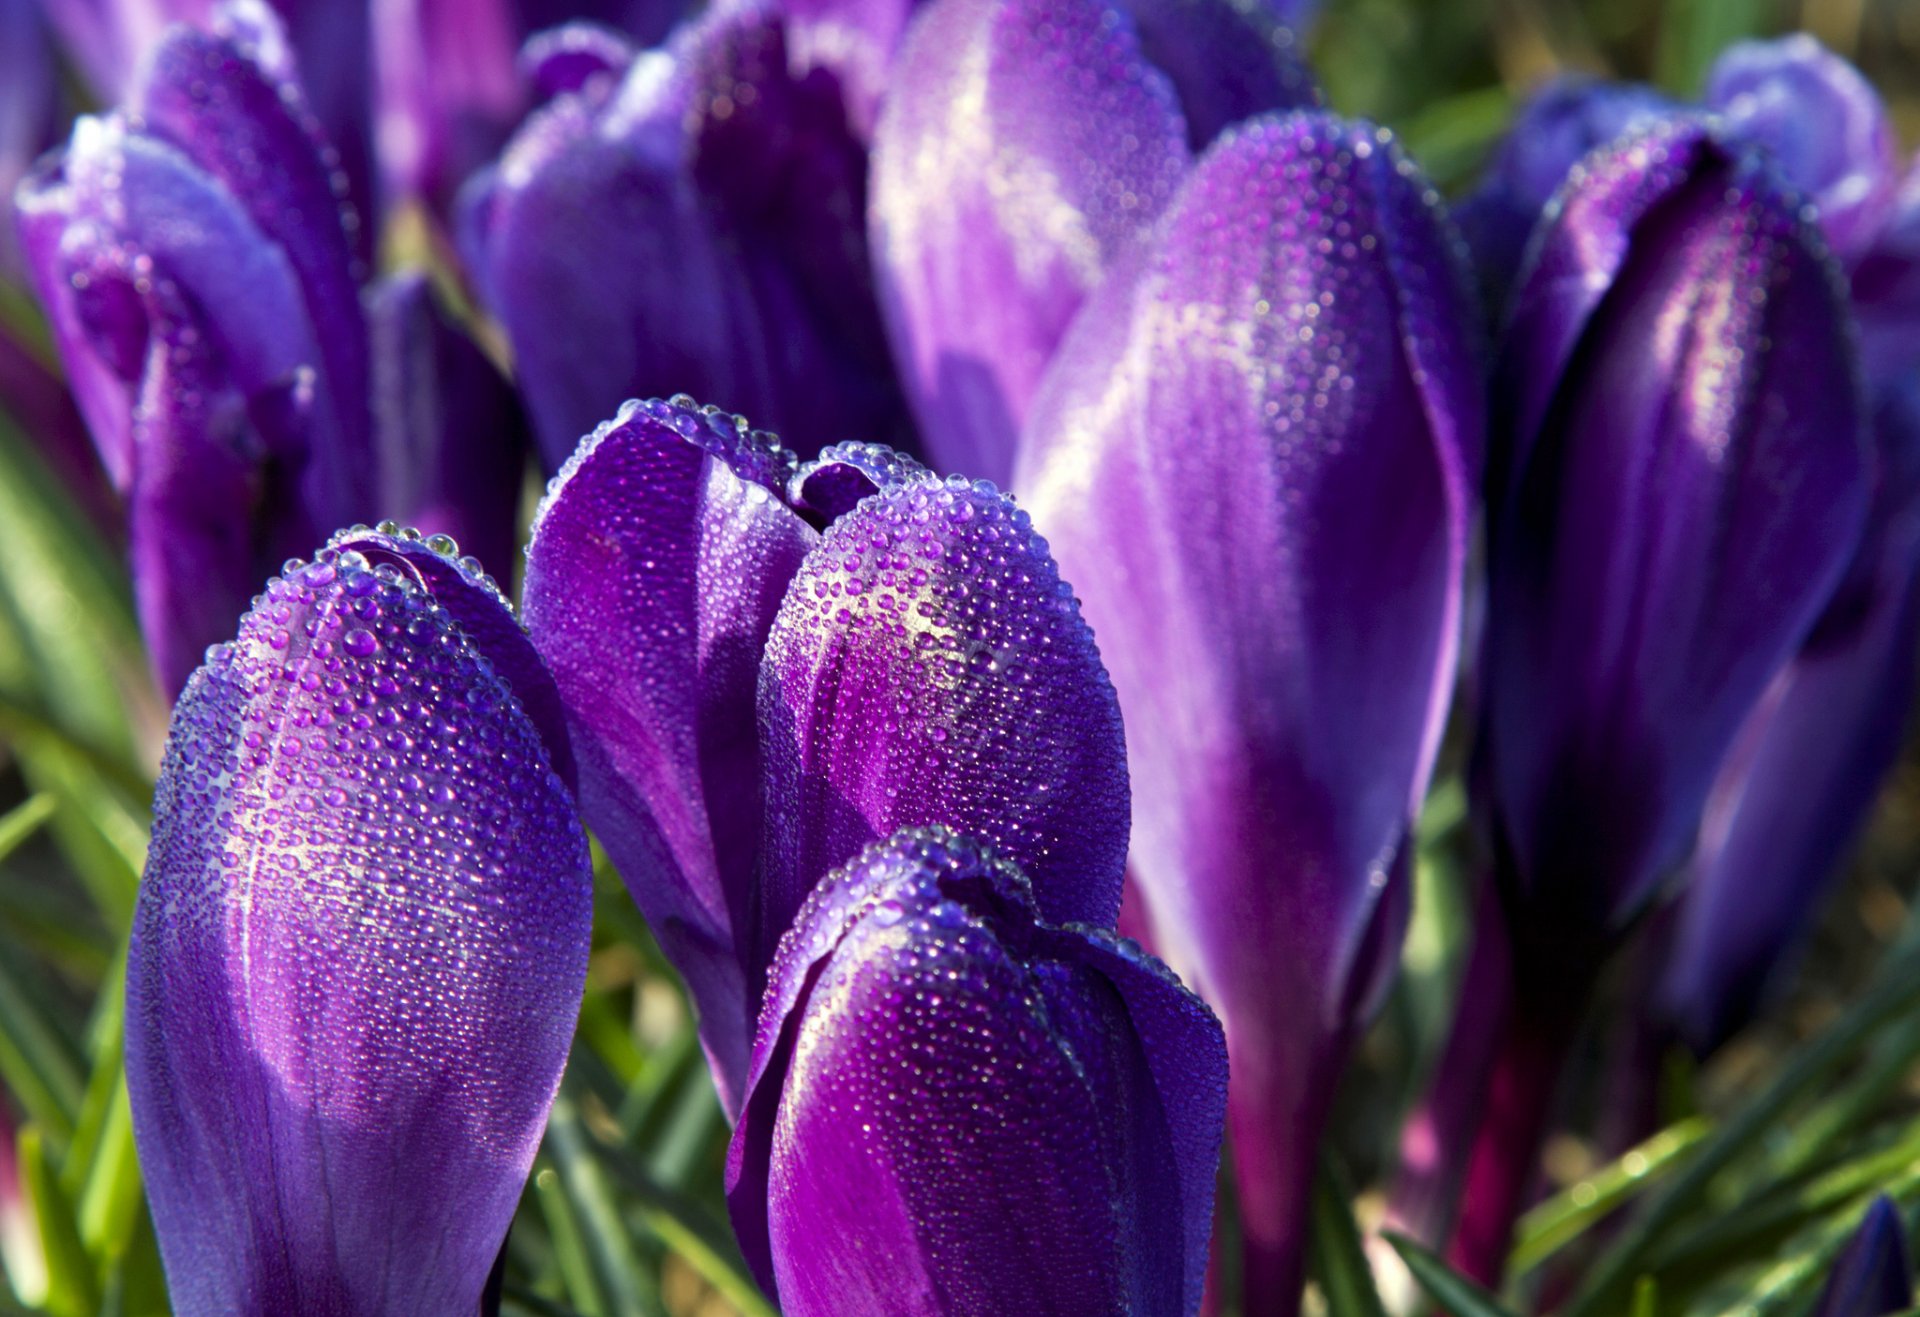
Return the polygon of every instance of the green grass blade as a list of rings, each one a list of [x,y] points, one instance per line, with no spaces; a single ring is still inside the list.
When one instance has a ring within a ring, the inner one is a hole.
[[[1575,1183],[1525,1214],[1518,1224],[1509,1266],[1514,1275],[1521,1275],[1542,1264],[1630,1198],[1657,1183],[1681,1155],[1704,1139],[1712,1126],[1705,1118],[1694,1117],[1669,1127],[1601,1169]]]
[[[1386,1317],[1351,1209],[1352,1193],[1343,1171],[1329,1155],[1322,1155],[1315,1181],[1311,1208],[1310,1265],[1323,1293],[1329,1317]]]
[[[1383,1235],[1400,1256],[1427,1295],[1451,1317],[1514,1317],[1496,1298],[1472,1281],[1454,1271],[1439,1257],[1416,1242],[1390,1230]]]

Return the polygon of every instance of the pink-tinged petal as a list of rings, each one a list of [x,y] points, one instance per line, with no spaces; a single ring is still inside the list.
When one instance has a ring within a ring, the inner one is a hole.
[[[557,479],[537,517],[529,552],[524,605],[533,642],[555,674],[579,761],[582,811],[689,987],[699,1011],[701,1035],[728,1106],[738,1102],[758,1000],[745,954],[761,818],[760,757],[753,703],[763,644],[788,583],[819,536],[777,497],[792,469],[792,455],[736,418],[678,400],[629,404],[585,442]]]
[[[1016,441],[1040,379],[1076,311],[1124,248],[1158,216],[1188,167],[1187,129],[1170,83],[1147,59],[1132,25],[1095,0],[936,0],[921,13],[902,51],[875,137],[870,229],[889,334],[928,453],[937,468],[1005,482],[1013,470]]]
[[[1483,426],[1475,322],[1463,264],[1433,193],[1384,134],[1319,113],[1243,124],[1207,153],[1145,247],[1086,305],[1043,388],[1024,436],[1018,482],[1077,590],[1111,667],[1125,718],[1135,794],[1131,865],[1149,911],[1154,948],[1223,1015],[1233,1059],[1235,1144],[1249,1245],[1249,1294],[1279,1310],[1298,1300],[1301,1214],[1321,1121],[1351,1038],[1391,976],[1409,898],[1404,847],[1451,696],[1467,538]]]
[[[1200,1301],[1224,1106],[1226,1052],[1214,1017],[1159,964],[1102,930],[1046,924],[1020,871],[969,840],[940,829],[910,829],[870,848],[815,889],[780,948],[757,1038],[752,1093],[729,1154],[729,1207],[750,1264],[787,1314],[994,1314],[1017,1311],[1194,1313]]]
[[[176,1312],[473,1311],[515,1208],[565,1059],[585,978],[592,889],[585,840],[539,732],[485,646],[454,615],[506,605],[484,582],[460,576],[429,587],[397,562],[369,558],[407,552],[387,537],[356,532],[270,583],[231,644],[214,648],[179,703],[157,792],[154,836],[136,914],[127,975],[127,1076],[142,1167]]]
[[[796,574],[770,632],[758,690],[768,815],[756,944],[766,958],[815,883],[870,842],[903,827],[936,824],[966,831],[996,847],[1029,875],[1045,917],[1111,927],[1118,909],[1129,821],[1125,748],[1114,691],[1077,603],[1025,513],[987,483],[927,477],[879,490],[834,522]]]

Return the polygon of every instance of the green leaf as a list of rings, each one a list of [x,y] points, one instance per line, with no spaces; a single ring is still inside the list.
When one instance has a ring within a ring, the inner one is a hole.
[[[42,1307],[54,1317],[97,1317],[100,1305],[93,1266],[80,1240],[70,1203],[50,1169],[40,1129],[30,1124],[19,1133],[18,1146],[22,1188],[33,1213],[46,1263],[48,1289]]]
[[[1908,940],[1890,954],[1873,986],[1828,1029],[1798,1051],[1757,1096],[1699,1145],[1680,1172],[1644,1206],[1590,1273],[1581,1289],[1564,1310],[1565,1317],[1593,1317],[1619,1311],[1629,1299],[1629,1286],[1642,1269],[1646,1254],[1669,1232],[1718,1175],[1779,1126],[1791,1106],[1853,1056],[1875,1033],[1920,1005],[1920,956]]]
[[[34,834],[55,812],[57,801],[51,794],[41,793],[32,796],[0,817],[0,860],[3,860]]]
[[[0,1079],[51,1141],[63,1149],[71,1138],[84,1093],[82,1069],[67,1034],[47,1010],[36,991],[13,972],[25,959],[0,945]]]
[[[1386,1317],[1351,1209],[1352,1193],[1343,1171],[1328,1152],[1322,1154],[1314,1185],[1311,1209],[1310,1264],[1323,1292],[1329,1317]]]
[[[564,1091],[556,1100],[549,1117],[544,1143],[568,1201],[584,1252],[596,1283],[612,1312],[640,1317],[665,1313],[650,1275],[642,1270],[632,1252],[629,1236],[592,1149],[590,1138],[581,1124],[573,1096]]]
[[[1444,1261],[1420,1244],[1396,1232],[1388,1231],[1383,1236],[1400,1256],[1427,1295],[1452,1317],[1514,1317],[1496,1298],[1474,1282],[1452,1270]]]
[[[1600,1170],[1576,1182],[1525,1214],[1518,1224],[1509,1266],[1514,1275],[1524,1274],[1540,1265],[1630,1198],[1658,1182],[1680,1156],[1706,1136],[1712,1126],[1705,1118],[1693,1117],[1669,1127]]]

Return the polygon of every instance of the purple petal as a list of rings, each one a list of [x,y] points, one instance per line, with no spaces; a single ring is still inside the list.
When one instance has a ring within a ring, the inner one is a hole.
[[[1688,842],[1714,774],[1743,718],[1804,635],[1854,549],[1867,494],[1864,418],[1845,305],[1823,245],[1756,159],[1726,149],[1697,125],[1677,124],[1589,159],[1570,186],[1520,289],[1496,395],[1520,403],[1496,418],[1496,442],[1511,458],[1508,500],[1492,520],[1485,743],[1500,825],[1532,931],[1580,929],[1601,939],[1639,906]]]
[[[575,21],[535,34],[523,45],[519,58],[520,73],[542,99],[584,90],[590,81],[600,76],[623,77],[637,53],[627,35],[592,23]]]
[[[169,26],[183,21],[205,25],[215,8],[215,0],[75,0],[35,0],[38,7],[59,37],[63,50],[95,97],[102,103],[116,103],[124,99],[131,88],[142,57],[158,42]]]
[[[1169,79],[1182,109],[1190,148],[1198,153],[1230,126],[1260,113],[1317,107],[1321,100],[1296,35],[1278,6],[1266,2],[1236,3],[1232,0],[1124,0],[1118,7],[1134,22],[1145,57]]]
[[[509,0],[388,0],[370,7],[377,94],[380,158],[388,189],[402,196],[440,197],[499,148],[525,105],[526,89],[518,75],[517,54],[523,36]]]
[[[1711,1052],[1751,1018],[1789,953],[1796,950],[1899,756],[1916,683],[1912,656],[1920,645],[1920,374],[1881,407],[1876,426],[1880,464],[1873,504],[1854,564],[1801,650],[1750,715],[1713,788],[1667,962],[1663,1004],[1698,1054]]]
[[[536,730],[484,650],[442,604],[450,591],[486,592],[472,581],[429,590],[394,567],[372,568],[353,551],[333,548],[271,583],[232,644],[215,648],[178,706],[156,798],[155,828],[127,965],[127,1070],[137,1144],[176,1311],[473,1311],[517,1203],[572,1036],[588,955],[591,889],[585,840]]]
[[[755,1048],[754,1089],[729,1153],[729,1200],[737,1231],[755,1271],[786,1313],[985,1314],[1036,1310],[1194,1313],[1200,1302],[1224,1103],[1225,1051],[1212,1014],[1157,963],[1103,931],[1045,925],[1018,870],[946,829],[909,830],[871,848],[815,891],[781,947]]]
[[[0,199],[9,198],[35,158],[57,140],[61,104],[50,40],[34,0],[0,0]],[[0,280],[13,282],[21,271],[21,260],[13,225],[0,222]]]
[[[832,524],[794,578],[770,633],[758,690],[768,815],[757,945],[767,957],[814,884],[870,842],[903,827],[940,823],[991,843],[1029,874],[1045,917],[1111,927],[1118,909],[1127,838],[1128,802],[1124,739],[1112,687],[1072,594],[1025,515],[987,482],[922,479],[875,493]]]
[[[876,137],[870,224],[888,329],[933,465],[1005,483],[1014,466],[1015,443],[1038,382],[1074,314],[1122,249],[1160,213],[1187,168],[1186,127],[1169,83],[1145,58],[1133,28],[1096,0],[935,0],[916,23],[902,53]]]
[[[319,354],[293,272],[284,256],[214,183],[163,142],[128,133],[118,120],[80,119],[68,150],[23,185],[18,200],[30,276],[49,317],[79,405],[111,478],[127,499],[136,592],[144,632],[163,689],[177,691],[207,645],[228,634],[263,572],[262,566],[313,535],[305,510],[312,506],[309,451],[332,440],[331,414],[313,382]]]
[[[882,445],[852,442],[828,446],[816,459],[803,465],[788,482],[788,497],[792,505],[829,523],[850,511],[863,499],[874,492],[916,482],[930,474],[921,463]]]
[[[1466,540],[1482,422],[1472,314],[1462,267],[1431,193],[1382,133],[1319,114],[1298,114],[1229,132],[1203,160],[1144,250],[1089,303],[1061,351],[1025,433],[1019,476],[1109,658],[1125,715],[1136,801],[1131,863],[1150,910],[1154,945],[1223,1016],[1234,1056],[1235,1111],[1295,1142],[1291,1170],[1252,1167],[1253,1123],[1236,1149],[1255,1236],[1279,1248],[1298,1238],[1278,1197],[1301,1192],[1345,1039],[1381,991],[1395,959],[1408,896],[1400,851],[1425,786],[1453,678]]]
[[[449,535],[495,574],[510,576],[517,546],[515,525],[529,437],[517,394],[479,348],[439,307],[426,276],[416,273],[393,278],[371,290],[367,306],[374,365],[373,405],[379,461],[377,512],[428,532]]]
[[[1878,391],[1920,363],[1920,299],[1920,158],[1912,162],[1894,200],[1889,218],[1869,251],[1854,268],[1852,279],[1853,301],[1861,330],[1863,363],[1870,388]]]
[[[355,276],[352,241],[358,220],[345,199],[346,185],[319,136],[318,125],[292,75],[283,32],[264,4],[230,5],[214,33],[175,27],[153,52],[130,104],[141,133],[171,144],[227,192],[267,239],[283,252],[297,279],[319,351],[317,389],[336,419],[337,433],[315,449],[309,483],[310,507],[318,521],[335,523],[366,515],[371,452],[367,406],[369,371],[367,341]]]
[[[1520,268],[1528,240],[1544,210],[1575,164],[1592,150],[1636,130],[1643,130],[1680,110],[1663,94],[1642,85],[1563,78],[1549,83],[1530,98],[1517,115],[1477,187],[1455,210],[1476,270],[1494,311],[1498,312]]]
[[[667,954],[686,980],[700,1013],[701,1034],[725,1101],[734,1110],[743,1086],[757,993],[749,993],[745,931],[760,833],[760,759],[753,699],[763,645],[783,592],[818,536],[776,497],[792,466],[791,455],[735,418],[676,402],[631,403],[587,440],[556,481],[538,515],[529,551],[524,606],[534,643],[553,671],[566,707],[580,768],[582,812],[620,872]]]
[[[763,18],[718,16],[693,26],[666,51],[637,61],[621,84],[597,78],[531,117],[492,176],[466,198],[470,258],[515,350],[518,374],[548,462],[555,465],[627,396],[691,391],[757,417],[807,453],[840,438],[891,438],[903,424],[865,271],[863,168],[831,89],[792,81],[777,25]]]
[[[1719,55],[1710,73],[1704,103],[1722,115],[1732,136],[1764,146],[1790,183],[1817,207],[1820,227],[1842,262],[1851,265],[1873,241],[1888,212],[1894,187],[1896,138],[1881,97],[1854,67],[1806,33],[1771,40],[1740,42]]]
[[[1883,1194],[1872,1201],[1858,1228],[1840,1256],[1810,1317],[1879,1317],[1909,1310],[1913,1303],[1913,1268],[1909,1248],[1910,1232],[1896,1203]]]

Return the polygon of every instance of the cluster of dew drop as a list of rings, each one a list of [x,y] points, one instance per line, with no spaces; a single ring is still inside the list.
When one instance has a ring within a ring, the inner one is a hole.
[[[344,532],[311,560],[290,559],[244,618],[236,642],[214,647],[182,702],[163,775],[149,878],[164,921],[218,921],[249,990],[258,1044],[273,1066],[293,1079],[309,1064],[338,1066],[324,1088],[351,1118],[385,1094],[457,1078],[479,1139],[520,1137],[525,1067],[501,1066],[499,1058],[564,1047],[539,1030],[568,1015],[589,916],[584,839],[538,733],[508,686],[419,578],[396,561],[413,543],[455,562],[466,586],[499,591],[448,537],[427,537],[386,524]]]
[[[911,829],[872,846],[811,900],[802,924],[821,919],[839,935],[814,955],[829,962],[799,1007],[806,1015],[790,1071],[805,1102],[785,1104],[783,1119],[820,1119],[867,1146],[872,1164],[894,1168],[904,1192],[915,1197],[913,1219],[931,1224],[935,1237],[977,1230],[994,1206],[967,1198],[967,1186],[1024,1183],[1037,1145],[1088,1164],[1103,1156],[1097,1093],[1068,1033],[1056,1027],[1057,1009],[1100,1009],[1093,1001],[1052,1000],[1043,979],[1071,994],[1071,977],[1046,960],[1026,957],[1024,927],[1037,917],[1020,872],[970,840],[942,828]],[[817,1141],[793,1138],[787,1147],[819,1146]]]
[[[902,823],[942,822],[993,843],[1030,872],[1074,822],[1060,817],[1095,774],[1085,750],[1109,730],[1089,722],[1111,714],[1111,688],[1069,585],[1061,579],[1029,516],[987,481],[950,476],[917,480],[869,498],[833,525],[796,580],[769,645],[769,660],[790,690],[810,690],[821,703],[807,720],[818,727],[862,719],[877,733],[859,738],[861,753],[887,756],[883,772],[862,771],[860,788],[876,796],[860,803],[880,834]],[[823,683],[811,678],[825,664],[843,669],[844,679]],[[864,692],[864,707],[848,707],[852,691]],[[815,736],[818,746],[839,739]]]

